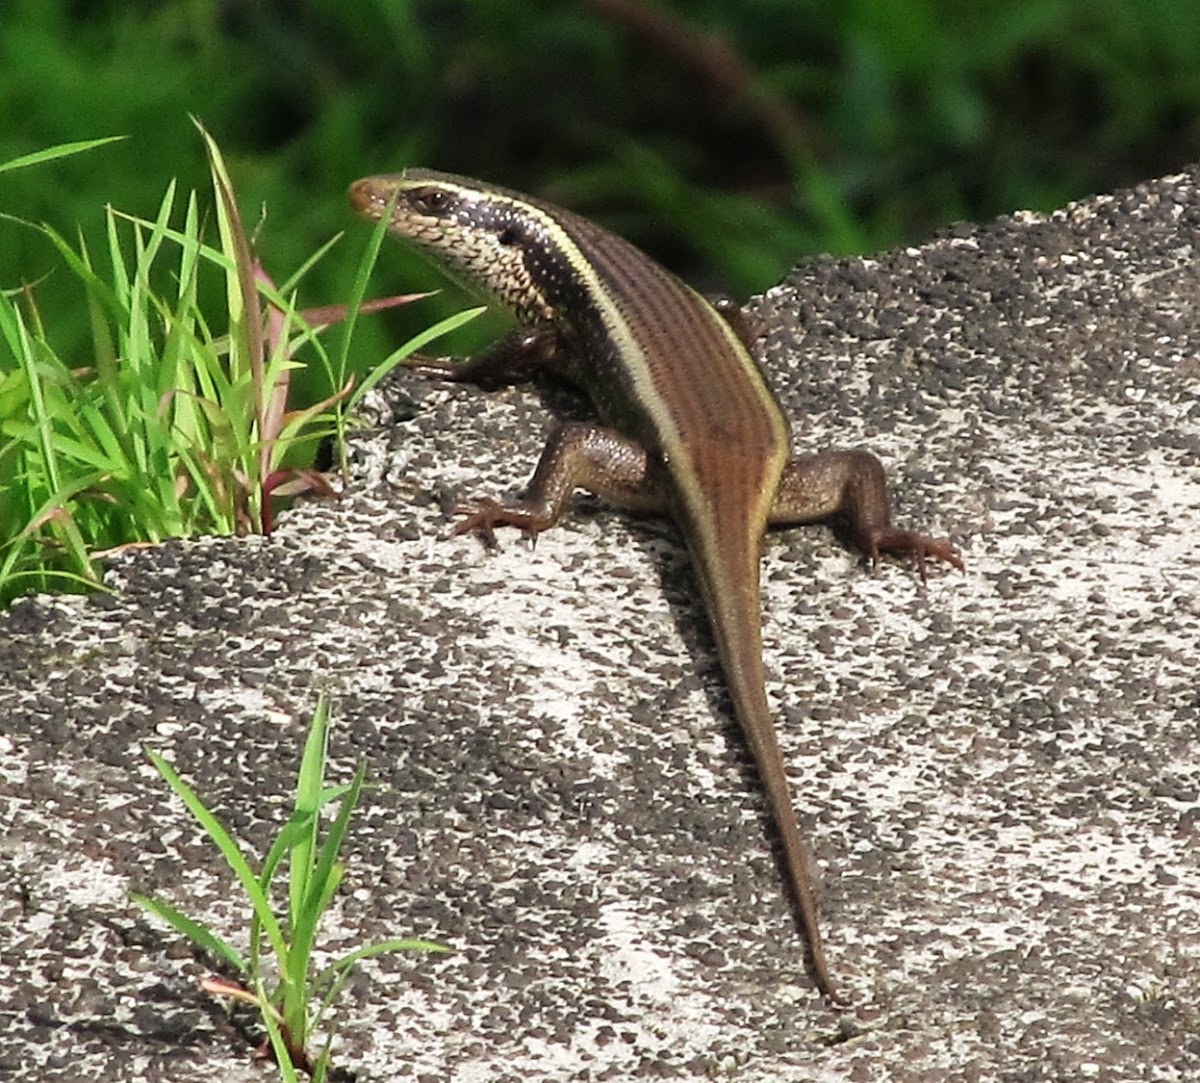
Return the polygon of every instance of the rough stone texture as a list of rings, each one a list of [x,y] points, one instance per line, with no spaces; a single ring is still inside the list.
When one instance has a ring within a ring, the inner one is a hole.
[[[830,963],[856,1004],[834,1011],[814,994],[786,902],[756,781],[731,718],[679,542],[668,524],[633,520],[590,503],[532,550],[512,536],[496,554],[448,533],[444,509],[457,496],[519,488],[534,463],[549,417],[537,394],[394,381],[381,408],[387,423],[357,440],[355,474],[342,502],[295,509],[270,540],[175,542],[113,560],[107,596],[23,600],[0,623],[0,1077],[39,1081],[264,1080],[239,1030],[195,984],[211,966],[126,900],[129,889],[162,895],[242,944],[244,922],[231,876],[143,758],[144,745],[170,758],[239,837],[260,853],[285,814],[306,720],[321,689],[334,695],[333,776],[344,779],[365,758],[372,786],[352,827],[347,878],[325,931],[330,953],[385,935],[421,935],[456,946],[452,957],[392,956],[364,965],[337,1009],[339,1061],[363,1080],[598,1080],[1183,1082],[1200,1078],[1200,554],[1200,169],[1043,217],[1022,214],[870,260],[813,260],[751,307],[765,331],[763,352],[803,448],[868,445],[888,463],[901,519],[959,539],[967,574],[934,571],[927,586],[895,561],[872,573],[823,526],[772,535],[764,555],[765,646],[782,745],[816,855]]]

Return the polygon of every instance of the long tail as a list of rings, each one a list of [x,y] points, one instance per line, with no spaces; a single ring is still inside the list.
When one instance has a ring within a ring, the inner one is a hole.
[[[808,943],[812,974],[820,990],[830,1001],[841,1002],[831,978],[819,930],[816,905],[808,868],[808,850],[796,819],[789,786],[765,692],[762,653],[758,537],[745,537],[746,523],[733,515],[722,518],[729,528],[712,523],[692,534],[692,559],[699,578],[719,656],[737,716],[754,759],[782,845],[784,867],[803,932]]]

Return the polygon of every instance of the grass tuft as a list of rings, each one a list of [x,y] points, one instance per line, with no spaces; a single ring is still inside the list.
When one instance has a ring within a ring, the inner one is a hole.
[[[253,251],[219,146],[197,121],[209,160],[219,244],[205,241],[205,219],[195,192],[183,199],[170,183],[152,220],[107,209],[105,251],[95,256],[81,236],[73,243],[49,225],[0,216],[40,235],[53,246],[65,270],[79,285],[91,328],[90,357],[73,359],[57,352],[39,306],[36,283],[0,294],[0,607],[22,592],[91,589],[100,586],[99,557],[130,545],[208,534],[271,533],[277,502],[301,494],[334,495],[334,485],[310,466],[320,440],[334,438],[343,467],[348,413],[383,374],[428,341],[472,318],[480,309],[450,317],[404,344],[356,387],[348,369],[359,314],[426,296],[418,293],[364,302],[365,289],[384,231],[376,230],[360,263],[351,303],[303,311],[296,300],[299,281],[330,246],[326,245],[279,289]],[[292,374],[303,365],[300,354],[312,354],[330,389],[323,398],[300,409],[289,406]],[[32,167],[109,142],[93,139],[28,155],[0,168]],[[332,357],[318,334],[343,318],[347,326]]]
[[[312,1034],[321,1024],[356,964],[366,958],[395,951],[449,952],[448,947],[421,939],[388,939],[363,946],[316,970],[312,961],[320,922],[330,905],[346,870],[338,858],[364,781],[365,767],[361,763],[349,784],[325,786],[329,731],[327,702],[322,696],[312,717],[298,774],[293,811],[276,836],[257,872],[238,844],[169,763],[149,749],[147,757],[211,839],[234,874],[250,907],[247,953],[241,952],[206,924],[188,916],[162,900],[131,892],[132,900],[161,919],[239,976],[237,982],[215,976],[201,983],[205,991],[254,1006],[260,1013],[267,1038],[260,1052],[273,1055],[285,1080],[294,1080],[298,1069],[322,1080],[329,1071],[332,1035],[328,1034],[321,1051],[314,1059],[308,1048]],[[286,905],[283,918],[276,915],[271,887],[286,869]],[[323,838],[320,832],[322,811],[336,804],[339,808]],[[264,964],[267,958],[273,959],[273,969]]]

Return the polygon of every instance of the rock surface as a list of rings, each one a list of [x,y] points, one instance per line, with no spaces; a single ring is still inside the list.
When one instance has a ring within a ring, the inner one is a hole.
[[[365,759],[371,786],[351,827],[346,881],[323,933],[332,954],[387,935],[433,937],[458,949],[452,956],[390,956],[365,964],[336,1008],[338,1061],[363,1081],[702,1080],[922,1083],[933,1081],[1173,1083],[1200,1079],[1200,411],[1200,168],[1043,217],[1021,214],[874,259],[810,261],[750,308],[764,329],[763,354],[803,449],[867,445],[888,464],[901,521],[957,537],[967,574],[933,570],[927,586],[896,561],[871,572],[824,526],[771,535],[763,558],[765,651],[781,742],[816,856],[829,960],[854,1005],[834,1010],[814,994],[785,897],[760,794],[726,700],[682,550],[670,524],[634,520],[590,502],[532,549],[512,535],[493,553],[448,533],[445,509],[458,496],[510,492],[526,481],[550,418],[530,388],[492,392],[396,380],[381,407],[388,421],[355,441],[356,471],[342,502],[296,508],[271,539],[180,541],[113,560],[107,596],[29,598],[0,618],[0,1077],[40,1082],[270,1079],[222,1008],[196,988],[212,966],[127,900],[130,889],[163,896],[243,945],[245,918],[232,877],[143,757],[147,746],[169,758],[244,843],[260,854],[285,815],[307,720],[321,690],[333,696],[332,776],[344,780]]]

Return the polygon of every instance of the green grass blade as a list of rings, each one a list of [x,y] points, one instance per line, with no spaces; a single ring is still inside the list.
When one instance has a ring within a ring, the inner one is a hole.
[[[371,372],[357,387],[346,403],[346,411],[350,412],[370,389],[393,369],[407,358],[438,338],[453,331],[475,319],[486,311],[486,306],[479,306],[447,317],[411,338],[376,367]]]
[[[314,1015],[312,1026],[317,1027],[349,978],[356,964],[365,959],[389,953],[411,951],[431,953],[452,954],[454,949],[438,943],[416,938],[380,940],[349,953],[326,966],[311,982],[313,994],[317,994],[328,986],[328,990],[323,994],[317,1011]]]
[[[350,819],[355,809],[365,777],[366,765],[361,762],[348,789],[342,798],[338,812],[321,847],[313,874],[313,886],[319,894],[315,895],[310,889],[308,904],[308,909],[323,910],[332,892],[327,886],[327,882],[333,874]],[[319,909],[311,904],[320,902]]]
[[[0,164],[0,173],[29,167],[84,152],[97,147],[129,138],[128,136],[120,135],[65,143],[52,146],[8,161]]]
[[[352,384],[348,383],[325,398],[307,407],[289,412],[283,417],[276,443],[276,452],[272,458],[272,469],[278,468],[278,460],[282,460],[284,452],[295,442],[302,438],[310,438],[321,433],[313,427],[322,417],[330,418],[328,410],[352,391]]]
[[[261,1018],[265,1026],[281,1079],[286,1083],[299,1083],[298,1076],[278,1022],[270,1009],[270,1000],[260,977],[255,983],[256,994],[259,1001]]]
[[[107,207],[106,212],[106,232],[113,292],[123,317],[122,326],[128,318],[130,307],[130,276],[125,253],[120,242],[118,230],[118,217],[112,207]]]
[[[265,893],[279,864],[303,836],[313,831],[312,821],[316,816],[315,812],[293,811],[292,815],[277,835],[271,846],[263,863],[259,879]],[[319,809],[338,800],[350,789],[350,783],[325,788],[322,792],[318,804]]]
[[[36,360],[34,344],[30,339],[23,320],[18,310],[16,328],[19,340],[17,359],[25,374],[29,394],[32,417],[37,435],[42,467],[45,471],[48,485],[53,493],[63,489],[57,456],[51,440],[51,420],[46,408],[45,391]]]
[[[236,267],[234,258],[227,254],[219,247],[202,242],[197,249],[196,254],[225,274],[235,271]],[[154,221],[114,208],[112,212],[114,217],[141,228],[150,229],[154,228]],[[195,236],[190,236],[185,231],[167,227],[164,231],[165,237],[181,245],[195,242]],[[36,229],[52,232],[33,223],[22,223]],[[20,218],[12,220],[21,222]]]
[[[265,893],[282,860],[314,833],[313,821],[316,817],[310,812],[294,811],[288,820],[276,836],[263,862],[259,876],[259,881]]]
[[[82,401],[78,406],[80,422],[86,424],[88,430],[102,449],[102,454],[95,456],[111,464],[110,468],[117,472],[125,463],[125,459],[123,449],[110,424],[108,416],[101,412],[92,402]]]
[[[119,461],[114,463],[104,452],[58,432],[53,435],[53,442],[58,462],[63,457],[69,457],[75,462],[89,467],[95,470],[97,479],[107,474],[121,469],[124,464]]]
[[[81,227],[78,236],[78,263],[87,277],[80,279],[85,295],[95,366],[98,371],[113,370],[116,366],[116,326],[122,317],[117,305],[116,298],[106,284],[99,290],[88,287],[92,281],[100,282],[93,269],[89,250]]]
[[[310,830],[300,837],[290,850],[289,871],[289,914],[294,934],[299,922],[299,915],[310,892],[310,879],[313,873],[325,766],[328,747],[328,702],[326,696],[320,695],[314,711],[306,739],[297,778],[295,802],[295,812],[309,817]]]
[[[326,1043],[320,1055],[314,1065],[310,1083],[326,1083],[331,1064],[332,1052],[332,1035]]]
[[[344,233],[338,233],[328,240],[315,252],[302,263],[300,267],[287,278],[277,289],[282,296],[294,292],[303,278],[343,237]]]
[[[246,973],[249,965],[234,948],[205,925],[188,917],[166,902],[134,892],[130,892],[130,899],[163,920],[212,956],[223,958],[240,973]]]
[[[237,844],[201,801],[197,795],[168,762],[148,748],[146,754],[156,768],[213,841],[234,873],[251,903],[256,917],[264,929],[282,967],[287,957],[287,947],[279,925],[271,911],[269,901],[259,887],[257,879]]]
[[[112,595],[116,592],[106,587],[94,577],[87,577],[76,573],[51,569],[41,569],[30,571],[11,571],[17,562],[6,559],[0,569],[0,601],[5,601],[14,596],[13,586],[19,583],[23,584],[28,582],[31,586],[27,592],[48,591],[52,584],[59,585],[63,591],[99,591]]]
[[[415,951],[424,953],[453,954],[455,949],[439,943],[419,938],[389,938],[365,946],[348,953],[326,966],[314,981],[314,985],[322,986],[334,976],[347,972],[362,960],[390,953]]]
[[[295,973],[307,973],[318,924],[341,880],[344,869],[337,863],[337,856],[344,838],[349,819],[353,813],[365,776],[365,764],[360,764],[348,791],[342,798],[338,813],[321,848],[315,867],[308,879],[307,888],[293,919],[290,965]]]
[[[393,193],[386,209],[374,226],[356,272],[346,304],[346,314],[335,354],[333,371],[328,372],[330,388],[345,385],[354,334],[361,306],[368,287],[370,275],[376,263],[397,194]]]

